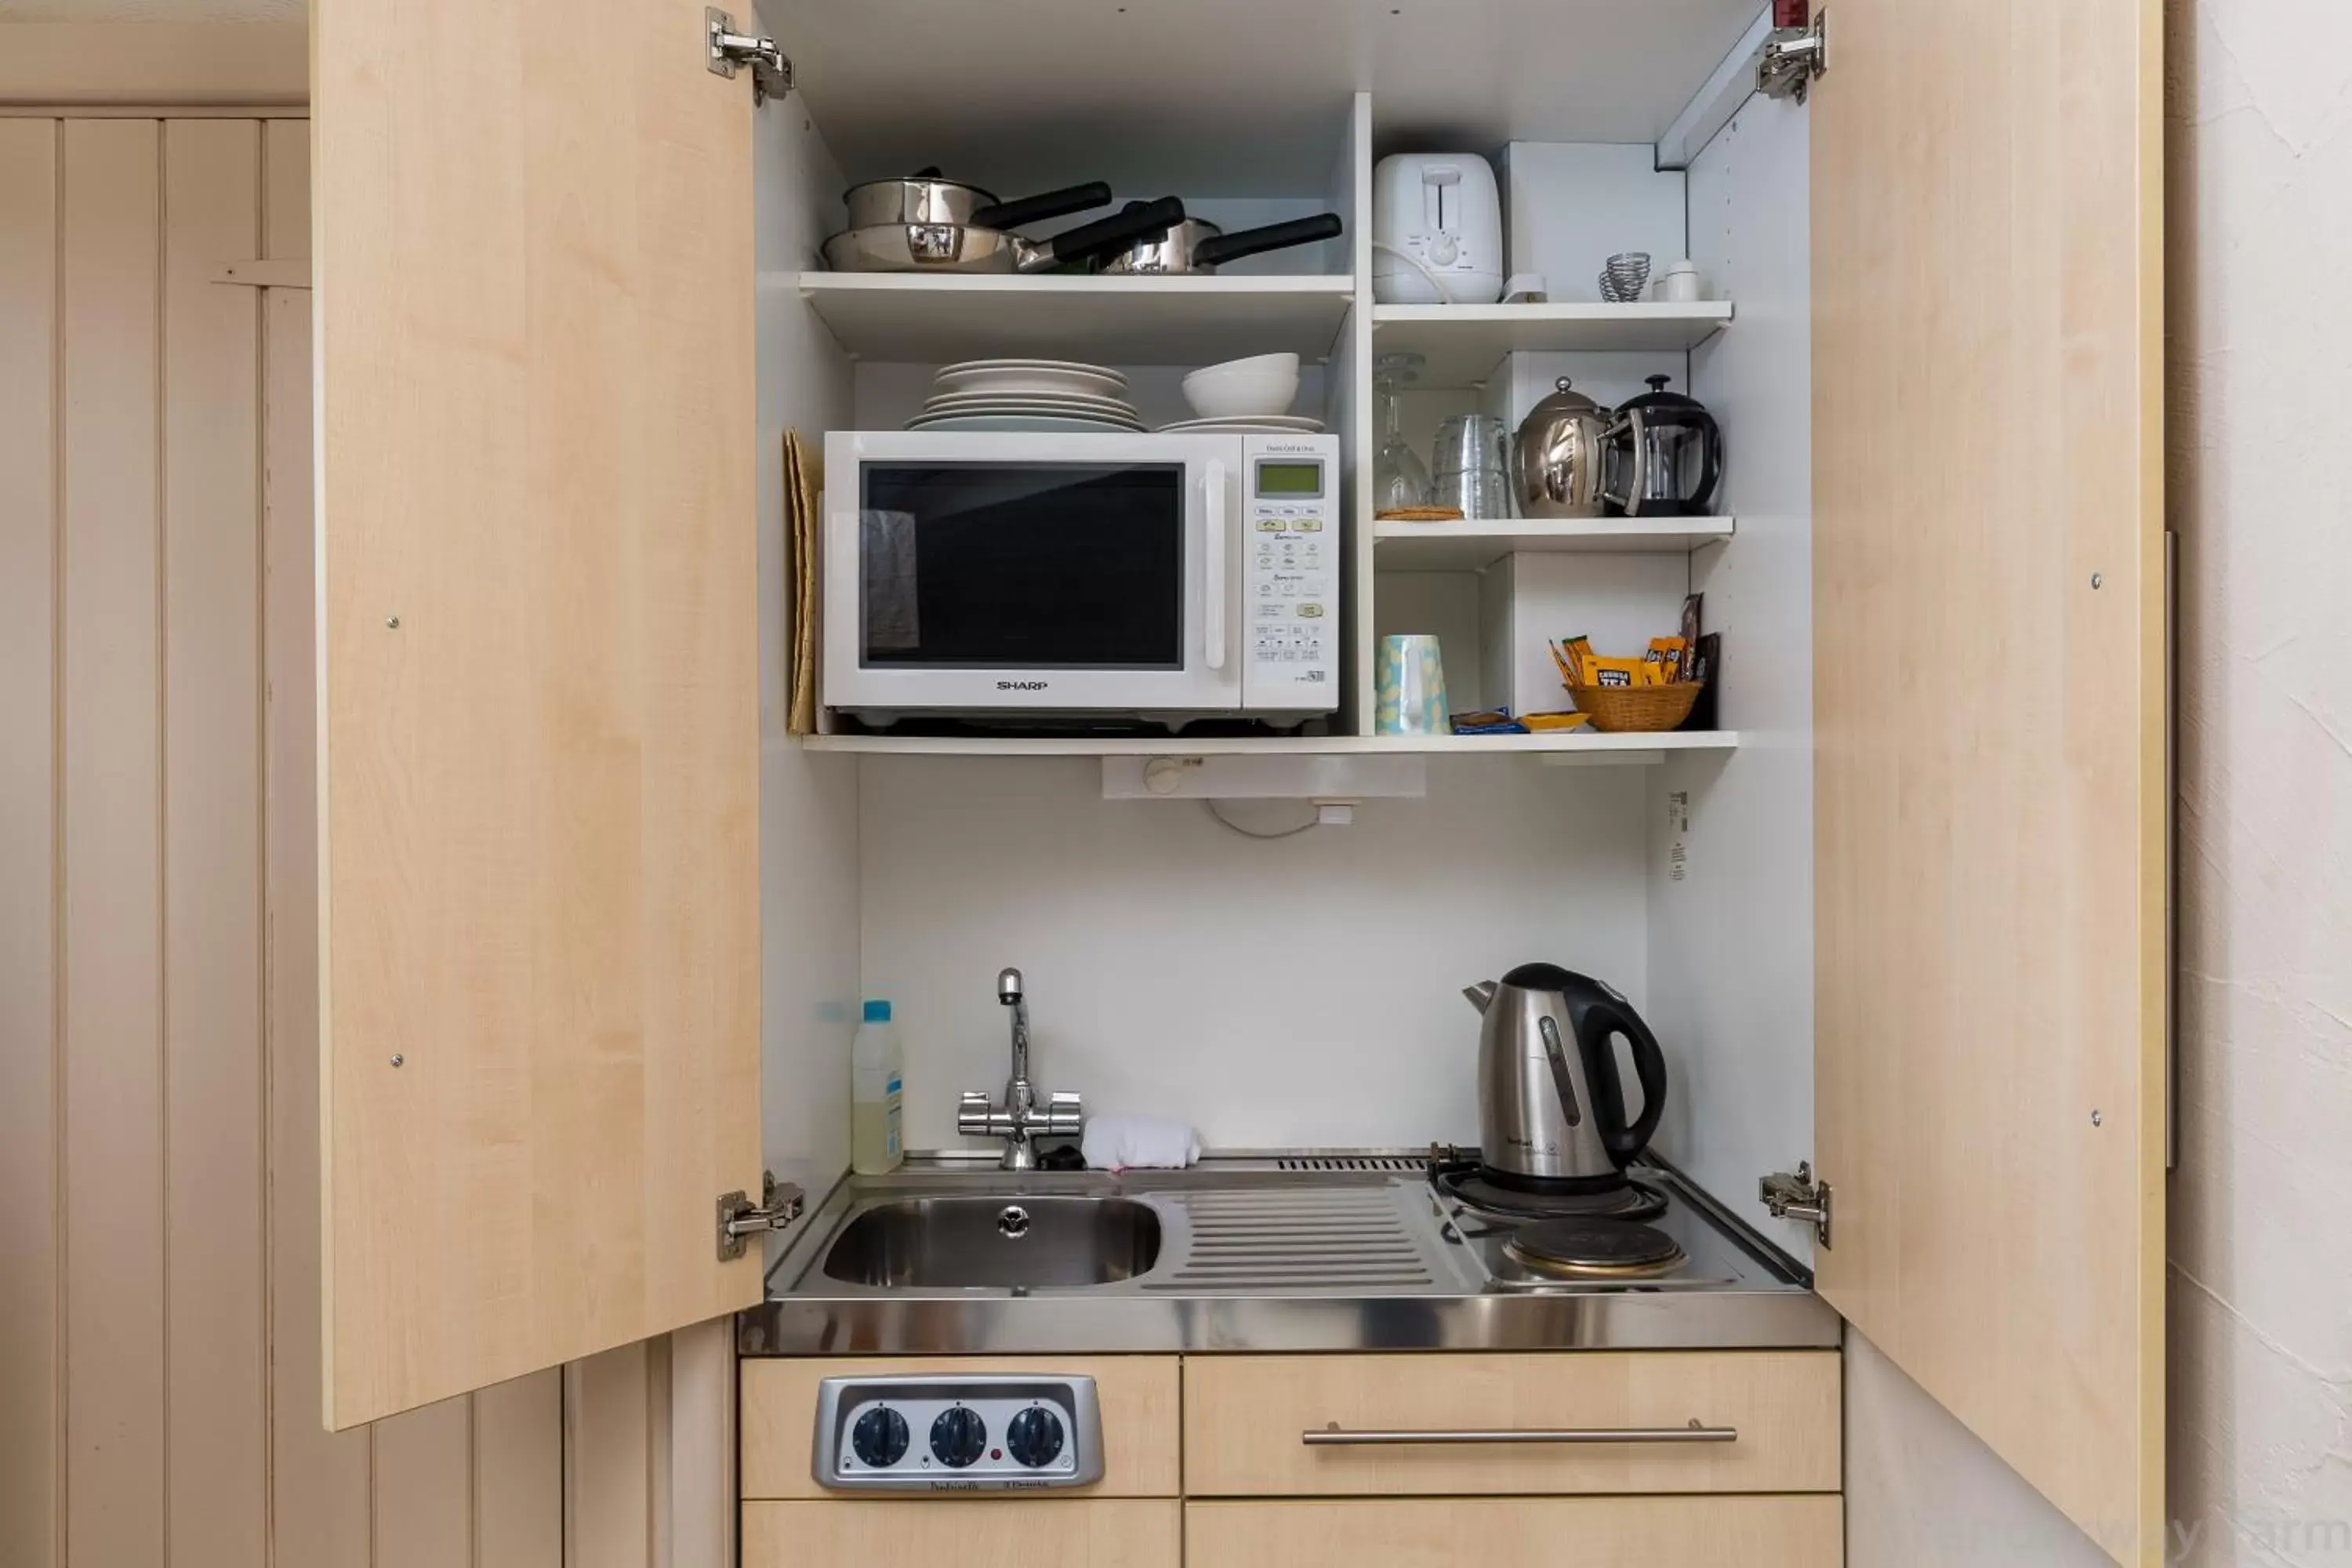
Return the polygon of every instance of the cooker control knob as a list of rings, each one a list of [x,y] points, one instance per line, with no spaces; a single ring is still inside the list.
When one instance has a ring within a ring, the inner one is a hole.
[[[907,1453],[910,1441],[909,1428],[903,1415],[895,1410],[880,1405],[866,1411],[854,1424],[851,1436],[852,1451],[862,1463],[874,1468],[887,1468],[896,1465]]]
[[[976,1462],[985,1451],[987,1436],[985,1421],[977,1411],[962,1406],[953,1406],[942,1412],[933,1423],[929,1436],[932,1453],[941,1463],[952,1468],[967,1468]]]
[[[1025,1467],[1034,1468],[1049,1465],[1061,1455],[1066,1436],[1062,1422],[1052,1410],[1035,1406],[1015,1414],[1008,1425],[1005,1447],[1014,1459]]]

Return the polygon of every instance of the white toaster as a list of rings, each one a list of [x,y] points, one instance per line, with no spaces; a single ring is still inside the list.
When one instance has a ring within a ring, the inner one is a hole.
[[[1381,159],[1372,174],[1372,278],[1375,300],[1393,304],[1483,304],[1497,302],[1504,291],[1505,271],[1502,216],[1496,178],[1487,160],[1475,153],[1404,153]]]

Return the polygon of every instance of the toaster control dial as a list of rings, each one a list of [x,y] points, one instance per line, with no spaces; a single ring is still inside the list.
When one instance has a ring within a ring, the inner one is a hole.
[[[1053,1411],[1038,1405],[1016,1413],[1008,1425],[1005,1446],[1012,1457],[1024,1466],[1034,1468],[1050,1464],[1060,1455],[1066,1439],[1062,1422]]]
[[[930,1437],[931,1451],[941,1463],[952,1468],[966,1468],[979,1460],[987,1447],[986,1423],[978,1411],[958,1405],[941,1412],[931,1426]]]
[[[853,1452],[861,1463],[879,1468],[896,1465],[906,1455],[910,1444],[910,1433],[905,1417],[895,1410],[882,1405],[866,1410],[855,1423],[851,1436]]]

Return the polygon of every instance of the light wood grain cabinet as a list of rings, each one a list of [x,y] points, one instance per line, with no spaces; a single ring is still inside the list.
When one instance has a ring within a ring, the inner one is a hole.
[[[1182,1560],[1182,1505],[1171,1500],[998,1500],[919,1497],[888,1500],[755,1501],[743,1505],[741,1568],[828,1568],[849,1564],[953,1563],[958,1568],[1178,1568]]]
[[[1842,1499],[1821,1495],[1787,1497],[1368,1500],[1189,1503],[1184,1517],[1186,1568],[1454,1568],[1469,1563],[1508,1562],[1604,1568],[1837,1568],[1843,1558]]]
[[[1190,1497],[1717,1492],[1831,1492],[1840,1488],[1840,1357],[1829,1352],[1628,1352],[1190,1358],[1185,1363],[1185,1490]],[[1417,1431],[1437,1436],[1499,1430],[1622,1430],[1625,1441],[1309,1446],[1303,1437],[1329,1425],[1352,1432]],[[1737,1434],[1720,1443],[1654,1440],[1695,1422]]]

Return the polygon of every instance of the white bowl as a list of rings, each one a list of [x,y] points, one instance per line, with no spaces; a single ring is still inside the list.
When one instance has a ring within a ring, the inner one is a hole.
[[[1204,418],[1253,418],[1286,414],[1297,397],[1300,378],[1300,357],[1295,353],[1277,353],[1253,357],[1205,367],[1183,377],[1181,387],[1184,399],[1196,414]]]

